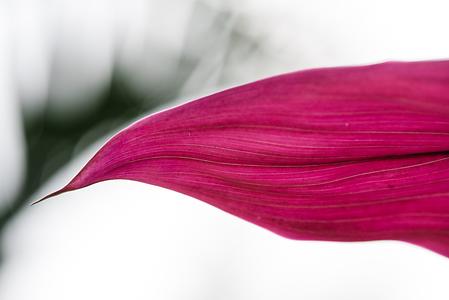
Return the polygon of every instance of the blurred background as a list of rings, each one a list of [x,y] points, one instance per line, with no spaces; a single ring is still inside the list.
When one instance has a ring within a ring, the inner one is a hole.
[[[447,259],[417,247],[396,242],[377,242],[348,244],[290,241],[247,223],[196,200],[161,188],[131,182],[117,181],[98,184],[79,191],[62,195],[30,208],[31,202],[65,184],[109,137],[141,116],[223,89],[281,73],[312,67],[367,64],[391,60],[441,59],[449,57],[449,40],[447,36],[449,4],[445,1],[430,0],[426,1],[252,0],[0,0],[0,300],[55,299],[422,299],[449,299],[449,263]]]

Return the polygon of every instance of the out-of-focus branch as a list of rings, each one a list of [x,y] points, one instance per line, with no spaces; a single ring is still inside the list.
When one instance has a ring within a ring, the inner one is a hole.
[[[25,123],[25,128],[27,145],[26,152],[26,176],[20,191],[10,205],[0,212],[0,235],[1,237],[8,223],[28,202],[31,195],[72,158],[74,149],[79,147],[79,140],[88,132],[93,132],[89,139],[80,147],[86,147],[97,139],[111,131],[118,128],[144,111],[150,110],[159,104],[158,99],[147,99],[143,102],[127,88],[117,76],[112,80],[109,90],[104,93],[100,105],[88,115],[79,120],[75,124],[71,123],[65,127],[58,123],[53,122],[45,114],[41,117]]]

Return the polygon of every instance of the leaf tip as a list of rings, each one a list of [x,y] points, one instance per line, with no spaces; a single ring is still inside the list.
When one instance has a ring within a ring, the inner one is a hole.
[[[43,201],[58,195],[68,191],[70,190],[67,186],[65,187],[64,187],[43,197],[42,198],[31,203],[30,206],[33,206],[39,203],[43,202]]]

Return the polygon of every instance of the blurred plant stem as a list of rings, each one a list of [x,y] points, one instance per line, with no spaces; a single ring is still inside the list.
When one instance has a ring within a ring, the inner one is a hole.
[[[25,119],[26,151],[26,166],[24,183],[14,199],[0,213],[0,263],[3,263],[3,235],[8,224],[18,213],[24,207],[30,203],[30,198],[45,182],[65,165],[73,156],[75,150],[79,151],[93,143],[99,138],[120,127],[144,112],[152,109],[161,103],[154,96],[149,99],[140,99],[129,90],[117,74],[116,74],[107,90],[101,95],[100,104],[95,109],[77,120],[68,124],[53,121],[47,112],[38,118],[31,120]],[[83,139],[83,144],[79,142],[89,132],[89,137]]]

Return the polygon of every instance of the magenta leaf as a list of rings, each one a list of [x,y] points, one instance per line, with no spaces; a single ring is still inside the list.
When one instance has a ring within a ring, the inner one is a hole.
[[[404,63],[394,62],[367,66],[319,69],[282,75],[224,91],[142,119],[116,135],[106,143],[69,184],[50,196],[110,179],[129,179],[168,188],[194,197],[230,213],[288,238],[306,240],[346,241],[397,240],[414,243],[449,257],[449,61]]]

